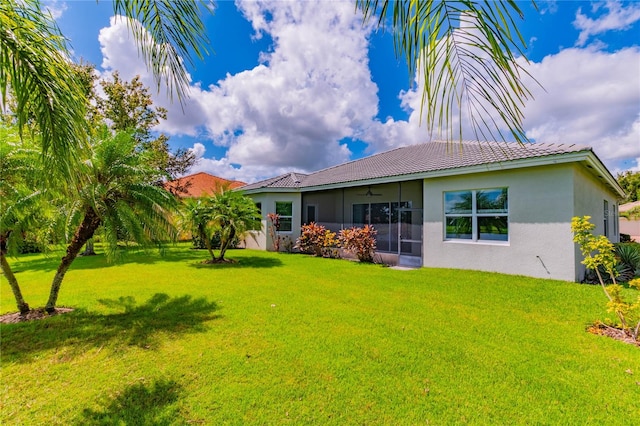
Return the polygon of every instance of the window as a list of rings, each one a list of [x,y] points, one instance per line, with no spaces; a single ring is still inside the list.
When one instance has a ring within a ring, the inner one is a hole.
[[[603,214],[604,220],[604,236],[607,237],[609,236],[609,220],[608,201],[604,200],[603,210],[604,216]]]
[[[618,224],[619,226],[618,205],[614,203],[613,208],[613,212],[612,210],[613,216],[612,220],[613,224],[613,237],[617,240],[615,241],[619,241],[619,233]]]
[[[508,188],[495,188],[491,189],[444,192],[445,228],[445,240],[490,241],[508,241]]]
[[[276,214],[278,214],[280,218],[280,224],[279,231],[288,232],[292,232],[292,202],[276,202]]]
[[[262,203],[260,202],[256,202],[255,204],[261,216],[262,212]]]

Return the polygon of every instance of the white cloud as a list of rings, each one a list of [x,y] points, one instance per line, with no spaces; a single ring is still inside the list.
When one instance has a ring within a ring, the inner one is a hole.
[[[269,53],[263,51],[261,64],[252,69],[232,75],[206,88],[193,84],[190,98],[183,113],[179,105],[168,103],[164,95],[155,96],[155,103],[169,109],[168,119],[157,128],[172,135],[183,134],[211,139],[217,145],[228,147],[227,161],[231,164],[242,164],[243,169],[265,169],[270,177],[273,169],[284,168],[311,171],[348,160],[351,152],[340,141],[363,133],[378,112],[377,86],[372,82],[368,64],[368,36],[372,29],[363,25],[351,2],[320,3],[302,2],[250,2],[238,3],[239,9],[252,23],[258,34],[268,33],[274,41]],[[99,37],[104,58],[102,66],[105,70],[118,70],[122,78],[129,79],[140,73],[146,85],[153,85],[133,43],[124,20],[112,18],[110,26],[101,30]]]
[[[581,31],[575,46],[584,46],[589,38],[589,37],[604,33],[613,30],[624,30],[628,29],[635,23],[640,20],[640,4],[636,3],[630,3],[625,7],[618,1],[607,1],[603,7],[608,11],[593,19],[582,13],[582,9],[579,8],[573,23],[574,27]],[[600,11],[600,3],[595,3],[594,12]]]
[[[625,158],[640,156],[640,48],[630,47],[613,53],[584,49],[568,49],[546,57],[539,63],[531,63],[529,70],[545,89],[531,85],[535,99],[526,104],[524,123],[528,136],[540,142],[573,143],[592,146],[601,159],[610,165]]]
[[[65,1],[57,0],[46,0],[42,2],[44,10],[49,12],[54,20],[60,19],[68,7]]]
[[[191,96],[182,110],[178,103],[170,104],[164,94],[154,95],[155,103],[169,108],[169,119],[157,128],[169,134],[197,136],[200,141],[191,148],[202,158],[193,171],[206,171],[227,178],[250,182],[290,171],[309,172],[351,159],[348,147],[340,142],[343,138],[357,138],[367,142],[371,153],[428,140],[428,130],[420,122],[421,86],[399,94],[399,101],[409,114],[409,120],[388,119],[383,123],[375,118],[378,111],[377,85],[372,81],[368,65],[368,37],[372,28],[364,27],[350,2],[321,3],[301,2],[241,2],[238,7],[256,30],[255,36],[270,35],[274,45],[261,55],[262,63],[253,68],[225,78],[207,87],[192,83]],[[588,49],[567,49],[529,65],[531,74],[542,83],[546,92],[530,83],[535,99],[526,102],[524,126],[530,136],[541,142],[575,143],[593,146],[601,159],[614,170],[619,161],[640,157],[640,50],[635,46],[611,53],[600,51],[592,43]],[[122,78],[129,79],[140,73],[145,84],[155,87],[137,51],[123,19],[111,19],[111,25],[100,32],[104,70],[118,70]],[[227,148],[227,154],[221,158],[205,158],[206,145],[213,144]],[[465,124],[464,135],[470,135],[469,126]]]

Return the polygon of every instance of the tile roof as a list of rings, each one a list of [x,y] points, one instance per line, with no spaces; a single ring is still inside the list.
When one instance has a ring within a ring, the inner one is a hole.
[[[295,172],[291,172],[279,176],[244,186],[240,189],[247,190],[263,188],[296,188],[301,186],[302,182],[310,175]]]
[[[184,187],[186,184],[186,192],[180,192],[177,194],[181,197],[198,197],[214,193],[225,187],[233,189],[246,185],[244,182],[238,181],[233,181],[222,178],[203,172],[192,174],[166,183],[164,187],[170,190],[179,187]]]
[[[265,188],[303,188],[384,178],[448,170],[467,167],[501,163],[517,160],[546,157],[581,152],[592,151],[589,147],[571,144],[532,143],[523,145],[515,143],[497,142],[474,142],[470,141],[458,142],[435,141],[427,143],[403,147],[321,170],[308,175],[296,173],[300,183],[295,183],[290,174],[284,175],[248,185],[241,189],[246,190]]]

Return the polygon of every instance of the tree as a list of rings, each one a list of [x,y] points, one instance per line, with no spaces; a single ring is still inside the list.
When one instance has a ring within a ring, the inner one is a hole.
[[[39,0],[2,0],[0,4],[0,104],[4,110],[11,97],[15,102],[15,114],[17,125],[21,128],[32,117],[41,134],[43,152],[53,151],[53,160],[61,164],[69,176],[73,175],[68,162],[76,155],[86,139],[85,105],[83,83],[69,60],[69,52],[65,39],[49,13],[42,10]],[[153,72],[158,88],[164,80],[171,95],[175,93],[180,101],[184,99],[189,82],[186,64],[193,64],[193,55],[201,59],[206,52],[204,47],[208,42],[197,2],[186,0],[158,1],[148,0],[114,0],[114,12],[127,18],[142,57]]]
[[[184,228],[190,230],[192,234],[203,242],[212,258],[205,263],[219,263],[229,261],[224,258],[227,251],[231,246],[236,237],[240,237],[248,231],[261,229],[261,218],[259,210],[251,198],[244,196],[241,192],[225,189],[210,196],[184,199],[182,220]],[[219,251],[217,258],[212,243],[214,236],[218,237],[220,242]]]
[[[34,204],[37,204],[38,194],[34,194],[30,187],[29,179],[38,173],[34,173],[40,158],[37,150],[23,147],[17,131],[0,124],[0,162],[4,171],[0,175],[0,197],[2,204],[0,211],[0,264],[2,271],[10,286],[15,299],[18,310],[23,314],[29,311],[29,305],[24,299],[18,282],[7,260],[7,255],[17,253],[17,248],[24,236],[25,231],[30,228],[33,221]]]
[[[224,262],[226,252],[236,237],[240,237],[247,232],[253,230],[261,230],[262,225],[260,212],[253,200],[249,197],[244,196],[240,191],[222,190],[212,196],[213,217],[212,215],[214,227],[220,235],[220,242],[218,262]]]
[[[405,1],[375,0],[356,0],[357,7],[363,11],[365,22],[376,18],[379,28],[391,24],[397,57],[404,56],[412,82],[417,71],[423,84],[422,107],[426,109],[426,123],[430,133],[449,139],[456,133],[462,138],[462,128],[463,112],[467,110],[477,139],[496,139],[494,135],[506,139],[500,128],[501,124],[506,126],[514,139],[520,142],[528,141],[522,123],[524,101],[532,95],[522,82],[522,76],[531,77],[518,61],[518,57],[525,57],[523,50],[525,43],[516,25],[513,14],[521,18],[523,14],[516,0],[499,1],[451,0],[409,0]],[[454,130],[454,114],[458,114],[458,130]]]
[[[95,99],[97,113],[110,123],[110,128],[115,131],[132,131],[135,138],[138,142],[137,149],[146,153],[149,165],[158,172],[153,179],[158,185],[166,179],[172,180],[185,173],[196,163],[196,157],[190,150],[181,149],[171,152],[166,135],[162,134],[156,138],[152,137],[151,129],[167,117],[167,111],[162,107],[153,108],[153,101],[148,89],[142,83],[139,76],[134,77],[130,82],[123,81],[117,72],[113,72],[113,81],[103,80],[100,83],[107,97],[98,97],[93,94],[91,98]],[[181,192],[181,188],[174,188]]]
[[[640,172],[633,172],[628,170],[624,172],[617,175],[617,180],[621,187],[623,188],[627,195],[624,202],[634,202],[640,200]]]
[[[109,249],[108,254],[113,254],[117,248],[118,233],[123,231],[131,238],[141,244],[158,244],[174,237],[174,228],[170,219],[170,214],[177,206],[177,201],[170,193],[159,187],[151,184],[149,177],[153,174],[144,157],[135,151],[136,141],[130,134],[123,132],[113,134],[104,126],[91,146],[90,157],[77,166],[82,168],[80,175],[84,178],[76,193],[69,193],[68,222],[76,224],[64,255],[53,279],[49,298],[45,307],[48,312],[54,312],[61,284],[67,271],[83,246],[94,234],[99,225],[103,227],[105,239]]]

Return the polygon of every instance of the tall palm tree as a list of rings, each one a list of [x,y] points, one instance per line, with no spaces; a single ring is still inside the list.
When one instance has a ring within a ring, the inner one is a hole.
[[[19,311],[23,313],[29,312],[29,305],[24,299],[18,282],[7,260],[7,256],[16,253],[27,231],[32,229],[35,220],[39,215],[38,210],[44,204],[40,203],[42,192],[38,191],[34,192],[31,188],[33,178],[38,175],[40,151],[21,141],[17,129],[0,124],[0,162],[3,171],[0,175],[0,263],[1,269],[11,288]]]
[[[52,149],[54,159],[65,167],[71,176],[70,161],[82,146],[88,132],[85,117],[85,92],[82,80],[73,69],[66,40],[50,14],[45,11],[38,0],[0,0],[0,105],[4,110],[10,101],[14,102],[14,114],[20,128],[30,120],[34,121],[42,136],[42,148],[45,153]],[[192,63],[193,55],[201,59],[206,51],[207,38],[197,2],[188,0],[114,0],[114,13],[130,18],[129,24],[142,56],[153,73],[158,86],[164,81],[171,94],[175,93],[180,101],[184,99],[189,82],[186,64]],[[203,1],[203,8],[208,8]]]
[[[102,225],[106,242],[109,248],[108,254],[113,254],[117,248],[118,238],[123,232],[130,238],[141,244],[158,243],[174,238],[175,230],[169,215],[177,206],[177,201],[169,192],[151,183],[154,170],[149,168],[145,158],[136,151],[136,142],[130,133],[120,132],[113,135],[104,126],[98,133],[97,139],[92,145],[90,157],[79,165],[83,181],[69,198],[73,200],[68,208],[68,222],[76,224],[64,255],[53,279],[49,298],[45,308],[49,312],[54,312],[61,284],[67,271],[85,243],[93,236],[98,227]]]
[[[525,43],[517,27],[514,17],[523,18],[523,13],[516,0],[404,0],[400,1],[382,0],[356,0],[357,7],[363,11],[365,21],[376,19],[379,27],[391,26],[397,56],[404,56],[412,82],[417,73],[423,84],[422,106],[426,111],[426,123],[430,133],[449,139],[456,134],[462,139],[463,113],[467,112],[477,139],[506,139],[500,127],[506,126],[514,140],[521,142],[528,141],[522,123],[524,101],[533,95],[522,82],[523,77],[531,77],[518,61],[518,57],[525,57],[523,50]],[[459,127],[454,130],[456,120]],[[459,120],[453,119],[456,113]]]

